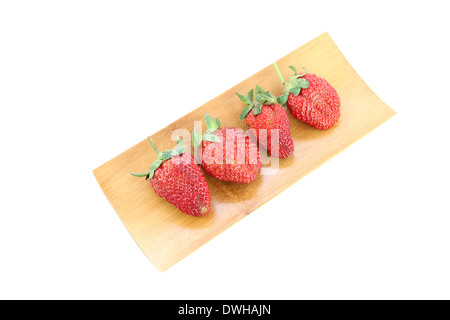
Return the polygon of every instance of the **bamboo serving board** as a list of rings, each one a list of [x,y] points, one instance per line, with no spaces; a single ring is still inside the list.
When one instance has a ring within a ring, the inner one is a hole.
[[[242,218],[319,166],[388,119],[395,114],[364,82],[346,60],[328,34],[325,33],[277,61],[285,79],[293,75],[288,65],[305,66],[310,73],[314,73],[324,78],[334,86],[341,98],[341,118],[331,129],[323,131],[315,129],[297,120],[290,115],[290,128],[296,151],[289,158],[280,160],[278,172],[273,175],[259,175],[254,182],[247,185],[220,181],[205,174],[212,198],[211,211],[203,217],[193,217],[183,213],[175,207],[156,195],[148,181],[131,176],[128,172],[146,171],[154,159],[155,155],[146,138],[142,141],[94,170],[94,175],[107,198],[138,245],[158,270],[166,270]],[[223,126],[233,126],[246,130],[245,120],[239,120],[239,116],[244,106],[236,96],[235,92],[246,93],[257,84],[277,96],[282,93],[283,88],[272,64],[237,85],[159,131],[151,136],[161,150],[168,150],[176,145],[171,139],[172,132],[179,127],[193,131],[195,121],[203,121],[205,113],[219,118]],[[203,131],[207,127],[203,124]]]

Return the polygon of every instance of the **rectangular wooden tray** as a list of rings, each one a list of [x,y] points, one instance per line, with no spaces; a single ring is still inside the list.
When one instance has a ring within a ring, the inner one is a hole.
[[[140,248],[158,270],[166,270],[242,218],[291,185],[391,117],[395,114],[362,80],[340,52],[328,33],[325,33],[277,61],[286,80],[292,73],[288,66],[292,64],[298,67],[305,66],[310,73],[315,73],[326,79],[334,86],[341,98],[341,118],[335,126],[325,131],[317,130],[297,120],[290,116],[291,132],[295,147],[295,153],[287,159],[280,160],[278,172],[274,175],[259,175],[255,181],[247,185],[220,181],[205,174],[212,198],[210,214],[199,218],[186,215],[155,194],[149,182],[133,177],[129,173],[148,168],[155,158],[154,153],[146,139],[94,170],[94,174],[105,195]],[[273,66],[270,65],[222,94],[152,135],[162,151],[172,148],[176,142],[169,140],[174,129],[183,128],[192,131],[195,121],[203,121],[203,116],[207,113],[219,118],[223,126],[233,126],[246,130],[246,122],[238,118],[244,106],[236,96],[236,92],[245,93],[258,84],[275,95],[282,94],[282,86]]]

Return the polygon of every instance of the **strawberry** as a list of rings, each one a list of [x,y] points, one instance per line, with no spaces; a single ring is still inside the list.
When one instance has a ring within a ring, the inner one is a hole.
[[[261,145],[267,150],[269,155],[281,158],[285,158],[291,155],[294,150],[294,146],[289,127],[289,120],[287,110],[278,103],[277,98],[257,85],[255,93],[256,103],[253,99],[253,88],[249,91],[246,97],[238,93],[237,94],[240,99],[246,106],[242,112],[240,118],[242,120],[246,118],[247,126],[253,133],[259,145]]]
[[[285,94],[279,97],[287,106],[293,116],[298,119],[320,130],[328,129],[334,125],[338,120],[340,116],[340,98],[334,88],[324,79],[314,74],[306,73],[299,75],[294,66],[288,66],[294,71],[294,75],[286,82],[284,80],[275,62],[274,64],[275,68],[285,88]]]
[[[146,177],[146,180],[150,180],[152,186],[157,195],[163,198],[183,212],[193,216],[202,216],[209,212],[211,200],[209,189],[204,176],[201,170],[195,163],[191,154],[185,152],[181,139],[177,139],[177,146],[172,150],[161,152],[149,136],[150,143],[158,158],[152,164],[149,170],[144,173],[130,173],[134,176],[139,177]]]
[[[193,133],[193,140],[195,153],[205,172],[214,177],[220,180],[233,182],[246,183],[252,182],[260,171],[262,165],[259,150],[256,144],[240,129],[229,127],[220,128],[220,122],[218,118],[212,119],[210,115],[205,115],[205,120],[208,128],[203,136],[194,130]],[[201,145],[201,160],[199,156],[200,152]]]

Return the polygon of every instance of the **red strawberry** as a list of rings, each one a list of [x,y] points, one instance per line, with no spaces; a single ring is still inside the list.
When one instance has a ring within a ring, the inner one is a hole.
[[[279,98],[286,101],[287,106],[294,117],[318,129],[328,129],[334,125],[338,120],[340,116],[340,99],[335,89],[324,79],[314,74],[306,73],[299,75],[294,66],[288,66],[294,71],[294,75],[286,83],[284,80],[275,62],[274,65],[281,80],[285,87],[285,94]]]
[[[205,172],[219,180],[243,183],[250,183],[255,179],[260,170],[262,165],[259,150],[256,144],[240,129],[230,127],[220,128],[220,122],[216,117],[214,121],[211,116],[205,115],[206,124],[208,128],[203,136],[194,130],[193,135],[194,149],[196,154],[200,155],[199,148],[201,144],[201,164]]]
[[[202,216],[209,212],[211,200],[209,189],[204,176],[201,170],[196,164],[191,154],[185,153],[185,149],[182,145],[181,139],[178,139],[176,149],[160,152],[149,136],[150,143],[158,158],[152,164],[149,170],[145,173],[131,174],[137,177],[146,177],[150,182],[157,195],[163,198],[185,213],[194,216]]]
[[[253,101],[253,89],[249,90],[247,97],[237,93],[238,97],[248,106],[241,112],[240,120],[246,119],[247,125],[249,129],[254,129],[255,137],[259,145],[261,145],[268,151],[269,155],[281,158],[285,158],[291,155],[294,150],[294,146],[290,131],[288,114],[285,108],[280,105],[275,97],[257,85],[256,88],[256,102]]]

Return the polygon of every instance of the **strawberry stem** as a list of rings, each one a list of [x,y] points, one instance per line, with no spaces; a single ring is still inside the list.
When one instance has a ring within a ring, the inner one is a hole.
[[[285,83],[285,81],[280,71],[276,62],[273,63],[273,64],[280,79],[282,84],[284,85]]]

